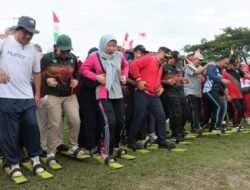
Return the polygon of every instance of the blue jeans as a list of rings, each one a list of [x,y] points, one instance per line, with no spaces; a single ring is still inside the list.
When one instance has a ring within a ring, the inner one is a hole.
[[[158,137],[158,143],[161,144],[166,144],[166,118],[160,98],[161,97],[155,96],[150,96],[146,94],[142,91],[136,91],[134,95],[134,112],[131,124],[130,125],[129,129],[128,144],[135,144],[136,142],[136,137],[139,130],[142,122],[147,111],[147,110],[151,112],[153,115],[156,121],[156,133]]]
[[[39,156],[42,152],[40,145],[40,135],[36,115],[36,107],[34,99],[16,99],[0,98],[0,146],[2,151],[5,158],[9,164],[18,164],[21,160],[19,151],[20,145],[20,140],[22,141],[21,144],[25,146],[30,157]]]

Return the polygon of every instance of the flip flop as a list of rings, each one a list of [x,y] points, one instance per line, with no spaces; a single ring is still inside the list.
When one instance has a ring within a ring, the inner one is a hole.
[[[119,169],[125,167],[125,166],[117,162],[107,163],[105,163],[105,162],[101,156],[102,155],[94,155],[93,158],[98,161],[98,162],[102,164],[106,164],[109,168],[114,169]]]

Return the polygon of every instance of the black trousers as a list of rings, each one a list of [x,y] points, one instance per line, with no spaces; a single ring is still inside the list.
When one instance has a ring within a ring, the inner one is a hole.
[[[228,110],[233,122],[233,127],[237,127],[239,126],[241,121],[243,117],[244,111],[244,104],[242,99],[232,99],[232,100],[228,102],[229,108]]]
[[[172,137],[176,137],[183,134],[185,124],[187,120],[188,106],[187,107],[186,97],[184,96],[166,96],[166,100],[169,112],[170,128],[172,133]]]
[[[190,119],[189,117],[191,124],[191,128],[194,129],[198,129],[199,127],[199,98],[198,98],[194,95],[190,95],[186,96],[189,108],[190,114]]]
[[[94,99],[96,98],[94,97],[89,98],[91,97],[86,98],[86,97],[80,94],[76,97],[78,97],[78,99],[80,110],[79,109],[81,122],[79,135],[78,140],[80,147],[84,147],[90,150],[100,146],[100,143],[101,137],[103,133],[104,120],[100,109],[98,105],[98,101]]]
[[[103,117],[105,122],[104,131],[104,139],[102,152],[105,154],[112,155],[113,153],[113,148],[118,148],[121,138],[121,132],[124,126],[125,120],[125,114],[124,103],[123,99],[102,99],[100,100],[99,101],[99,106],[102,112]]]

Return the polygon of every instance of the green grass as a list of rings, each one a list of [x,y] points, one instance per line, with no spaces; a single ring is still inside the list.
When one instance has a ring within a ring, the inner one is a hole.
[[[250,150],[249,146],[250,142],[250,133],[246,134],[240,133],[234,133],[230,136],[205,136],[194,139],[190,145],[177,145],[178,148],[187,148],[186,152],[177,153],[166,150],[154,150],[147,154],[143,154],[130,152],[131,154],[136,155],[137,159],[133,161],[123,160],[118,161],[127,166],[119,170],[111,170],[106,166],[100,164],[94,160],[90,159],[83,161],[78,161],[58,155],[58,159],[64,168],[59,171],[48,170],[56,176],[52,179],[44,181],[28,172],[24,172],[29,181],[28,183],[20,185],[15,184],[4,174],[3,170],[0,170],[0,190],[16,189],[39,190],[61,190],[65,189],[76,190],[92,189],[97,190],[173,190],[177,189],[186,190],[200,189],[205,190],[217,190],[232,189],[243,190],[250,189]]]

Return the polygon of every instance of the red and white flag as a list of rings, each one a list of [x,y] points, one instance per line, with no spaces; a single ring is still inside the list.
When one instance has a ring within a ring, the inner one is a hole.
[[[129,40],[128,42],[129,34],[127,33],[126,32],[124,38],[121,51],[124,56],[126,49],[128,49],[129,45]]]
[[[53,19],[54,31],[54,42],[56,42],[59,35],[59,30],[60,32],[59,26],[60,22],[57,16],[54,11],[52,11],[53,15]]]
[[[139,38],[146,38],[146,33],[144,32],[140,32],[138,35]]]
[[[231,56],[234,55],[235,50],[234,47],[231,47],[230,54]]]

